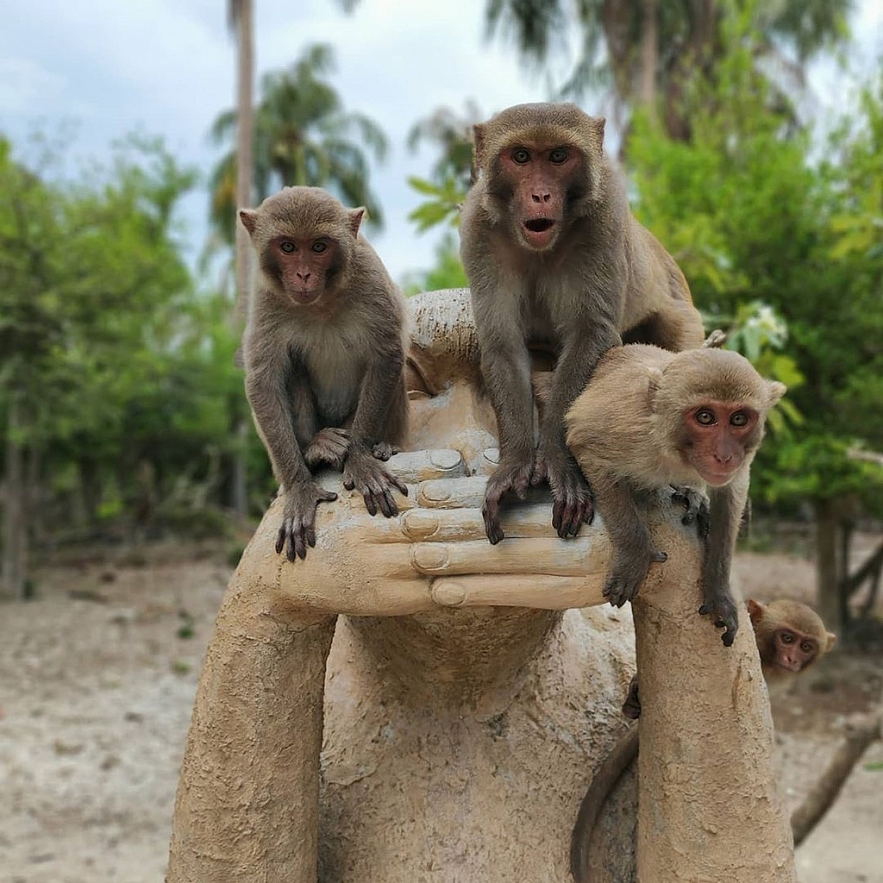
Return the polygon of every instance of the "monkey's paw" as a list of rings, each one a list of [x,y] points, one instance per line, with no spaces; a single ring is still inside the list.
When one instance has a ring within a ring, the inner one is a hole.
[[[351,449],[346,461],[343,472],[343,485],[348,490],[355,490],[363,496],[367,510],[373,517],[379,510],[386,518],[398,515],[398,508],[392,493],[394,488],[407,497],[408,491],[406,484],[386,471],[374,457],[373,452],[361,448]]]
[[[710,529],[710,507],[707,495],[702,492],[690,487],[670,487],[671,498],[674,503],[683,505],[686,511],[681,520],[682,525],[689,526],[695,523],[698,536],[703,540],[708,537]]]
[[[387,442],[379,442],[373,446],[372,452],[374,457],[385,462],[389,460],[391,456],[400,452],[400,448]]]
[[[563,456],[539,455],[531,483],[537,484],[544,480],[548,481],[552,491],[553,503],[552,524],[559,536],[564,539],[575,537],[583,523],[591,523],[594,515],[594,504],[591,490],[581,470],[569,454]]]
[[[726,629],[721,637],[724,646],[729,647],[733,644],[738,628],[738,610],[734,599],[728,588],[716,589],[705,592],[705,600],[699,611],[700,615],[711,615],[715,627]]]
[[[315,525],[316,508],[320,502],[330,502],[337,499],[337,494],[323,489],[309,480],[285,491],[286,500],[283,511],[283,521],[278,533],[275,548],[276,552],[280,553],[285,549],[288,560],[294,562],[296,558],[305,559],[307,546],[314,547],[316,542]]]
[[[513,492],[519,500],[524,501],[531,482],[534,466],[532,460],[527,462],[502,462],[488,480],[486,487],[482,512],[487,538],[492,545],[499,543],[505,536],[500,523],[500,504],[503,497],[509,492]]]
[[[637,551],[624,557],[615,559],[603,590],[603,595],[613,606],[622,607],[626,601],[632,601],[645,581],[650,568],[651,564],[666,562],[668,555],[664,552],[651,547],[644,553]]]
[[[338,471],[342,470],[349,446],[350,433],[346,429],[327,427],[320,430],[312,439],[304,452],[304,459],[309,469],[313,470],[322,465],[327,465]]]

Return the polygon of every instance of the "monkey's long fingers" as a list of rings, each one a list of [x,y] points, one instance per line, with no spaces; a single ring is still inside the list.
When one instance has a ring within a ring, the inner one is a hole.
[[[505,536],[500,521],[500,514],[499,497],[495,499],[486,498],[485,502],[481,510],[484,523],[486,536],[491,545],[497,545]]]

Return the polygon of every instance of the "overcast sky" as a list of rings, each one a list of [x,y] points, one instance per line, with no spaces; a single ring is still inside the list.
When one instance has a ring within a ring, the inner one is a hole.
[[[207,131],[218,113],[233,106],[235,93],[235,46],[226,26],[226,0],[1,0],[0,11],[0,132],[9,135],[24,161],[25,135],[38,124],[75,121],[71,152],[77,156],[105,156],[112,141],[133,130],[164,137],[170,150],[183,162],[195,165],[206,177],[219,152],[208,142]],[[386,231],[369,236],[396,279],[408,270],[427,269],[433,262],[434,235],[419,236],[405,218],[421,199],[404,182],[409,174],[426,175],[434,156],[428,149],[413,157],[404,144],[410,125],[442,104],[461,111],[467,98],[474,98],[486,115],[512,104],[545,98],[542,81],[519,72],[513,53],[483,40],[483,0],[364,0],[353,15],[345,17],[331,0],[256,0],[256,75],[289,65],[308,43],[329,42],[336,48],[338,68],[332,79],[347,109],[363,112],[379,123],[390,139],[392,151],[385,165],[372,169],[372,185],[386,211]],[[883,50],[883,4],[878,0],[859,0],[854,30],[859,42],[850,64],[867,70]],[[206,235],[207,193],[203,188],[188,198],[182,209],[191,257],[201,249]],[[842,88],[831,88],[831,75],[821,71],[815,78],[817,111],[843,106]],[[583,102],[591,114],[602,110]]]

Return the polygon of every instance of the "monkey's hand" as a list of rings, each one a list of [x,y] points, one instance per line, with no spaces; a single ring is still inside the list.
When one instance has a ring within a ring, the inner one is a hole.
[[[408,492],[407,485],[398,478],[392,475],[383,468],[370,450],[362,446],[352,446],[345,462],[343,473],[343,485],[348,490],[355,490],[363,496],[366,508],[370,515],[375,516],[378,510],[386,517],[396,516],[399,510],[392,493],[394,488],[407,497]]]
[[[553,499],[552,524],[561,538],[565,539],[575,537],[583,523],[591,523],[594,515],[592,492],[580,468],[567,450],[549,452],[541,452],[537,459],[532,478],[532,484],[538,484],[547,480],[551,488]]]
[[[525,462],[502,460],[487,482],[482,512],[487,537],[492,546],[498,543],[505,537],[500,520],[500,504],[503,497],[509,492],[513,492],[519,500],[524,501],[531,483],[531,478],[534,471],[534,464],[532,460]]]
[[[316,543],[315,522],[317,505],[321,502],[330,502],[337,499],[337,494],[323,489],[311,481],[307,480],[286,489],[282,524],[278,532],[275,547],[276,552],[280,553],[285,549],[288,560],[294,562],[296,558],[305,559],[307,546],[314,547]]]
[[[710,507],[707,495],[693,488],[687,487],[673,487],[665,489],[665,492],[670,493],[673,502],[684,506],[686,511],[681,520],[682,524],[688,526],[695,523],[698,537],[703,540],[708,538],[710,527]]]
[[[705,585],[704,590],[704,602],[698,611],[702,615],[708,615],[712,616],[715,627],[726,629],[721,637],[724,646],[728,647],[733,644],[738,628],[738,615],[737,606],[728,585],[725,583],[721,585]]]
[[[633,600],[647,577],[651,564],[666,562],[668,555],[649,544],[644,548],[634,547],[627,554],[615,553],[611,570],[603,590],[604,597],[614,606],[621,607],[628,601]]]
[[[312,439],[304,451],[304,459],[308,467],[312,471],[323,465],[327,465],[336,470],[342,470],[349,446],[350,433],[347,429],[327,427],[320,430]]]

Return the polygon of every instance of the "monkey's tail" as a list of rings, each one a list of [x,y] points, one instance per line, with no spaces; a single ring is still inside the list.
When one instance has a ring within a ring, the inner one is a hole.
[[[572,835],[570,857],[570,869],[575,883],[590,883],[588,872],[589,847],[594,829],[601,810],[609,795],[623,773],[637,756],[639,747],[638,721],[633,721],[620,738],[609,755],[604,760],[594,776],[580,807]]]

